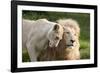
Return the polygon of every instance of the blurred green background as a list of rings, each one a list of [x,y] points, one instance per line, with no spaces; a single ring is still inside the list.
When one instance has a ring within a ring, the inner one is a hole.
[[[47,12],[41,11],[23,11],[22,14],[22,18],[32,20],[36,20],[41,18],[45,18],[49,20],[50,21],[54,21],[54,22],[59,19],[66,19],[71,18],[77,21],[78,21],[80,28],[81,32],[80,33],[80,49],[81,59],[89,59],[90,57],[90,14],[86,13],[73,13],[69,12],[71,13],[65,12],[49,12],[45,11]],[[22,53],[22,61],[25,62],[29,62],[30,60],[28,55],[27,50],[23,50]]]

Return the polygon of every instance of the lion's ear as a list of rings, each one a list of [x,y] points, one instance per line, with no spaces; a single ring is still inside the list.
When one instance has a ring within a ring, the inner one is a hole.
[[[57,24],[55,24],[53,28],[54,31],[58,31],[59,29],[59,25]]]

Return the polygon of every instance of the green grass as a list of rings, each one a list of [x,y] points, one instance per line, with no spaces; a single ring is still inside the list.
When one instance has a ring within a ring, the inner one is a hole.
[[[85,40],[80,40],[80,49],[81,59],[89,59],[90,57],[90,42],[84,41]]]
[[[30,59],[28,54],[27,49],[23,48],[25,49],[22,49],[22,53],[23,51],[22,56],[22,62],[30,62]]]
[[[23,18],[25,19],[36,20],[41,18],[45,18],[51,21],[55,21],[54,22],[59,19],[70,18],[75,19],[77,21],[79,21],[77,22],[81,25],[79,25],[81,30],[80,35],[80,49],[81,59],[89,59],[90,57],[90,15],[87,13],[74,13],[60,12],[51,12],[37,11],[23,11]],[[23,50],[23,62],[27,62],[30,61],[29,58],[27,51],[28,50]]]

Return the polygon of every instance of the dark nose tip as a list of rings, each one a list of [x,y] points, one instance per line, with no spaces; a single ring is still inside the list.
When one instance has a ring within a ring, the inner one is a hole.
[[[72,43],[76,42],[74,41],[76,40],[71,40]]]

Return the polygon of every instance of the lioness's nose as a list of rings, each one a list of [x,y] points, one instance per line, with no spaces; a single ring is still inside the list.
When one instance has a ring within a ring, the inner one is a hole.
[[[73,43],[76,41],[74,40],[69,40]]]

